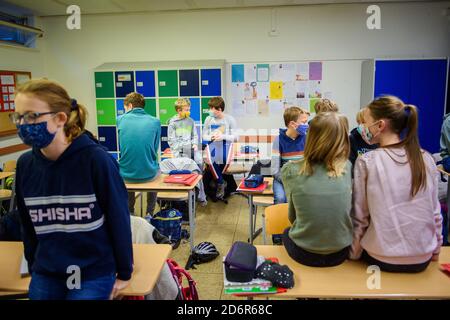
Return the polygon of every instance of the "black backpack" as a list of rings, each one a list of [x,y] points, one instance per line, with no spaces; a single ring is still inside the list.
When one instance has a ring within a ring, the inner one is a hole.
[[[225,180],[227,184],[225,190],[225,194],[223,199],[218,199],[216,196],[218,186],[217,182],[214,178],[210,170],[206,169],[203,174],[203,181],[205,193],[206,195],[211,201],[216,202],[219,200],[224,200],[224,202],[228,202],[226,200],[231,194],[236,192],[237,185],[234,179],[233,175],[229,175],[225,174],[223,176],[224,182]]]

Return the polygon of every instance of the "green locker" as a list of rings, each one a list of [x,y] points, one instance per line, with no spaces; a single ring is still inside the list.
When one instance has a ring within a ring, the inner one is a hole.
[[[95,72],[95,84],[96,98],[113,98],[115,97],[114,92],[114,79],[113,72]]]
[[[145,99],[145,106],[144,110],[150,115],[157,117],[156,106],[156,99]]]
[[[210,116],[209,115],[209,108],[208,103],[210,99],[211,98],[202,98],[201,101],[201,111],[202,125],[205,121],[206,117]]]
[[[115,100],[113,99],[98,99],[96,100],[97,118],[97,124],[100,125],[116,125],[116,121]]]
[[[178,75],[177,70],[161,70],[159,71],[158,72],[158,89],[159,97],[176,97],[179,95],[178,90]]]
[[[162,126],[163,125],[167,125],[170,118],[174,116],[176,113],[174,105],[177,98],[165,98],[163,99],[159,99],[159,118]]]

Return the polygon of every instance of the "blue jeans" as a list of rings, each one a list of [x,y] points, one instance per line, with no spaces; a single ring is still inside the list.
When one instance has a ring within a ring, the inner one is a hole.
[[[287,200],[283,184],[282,183],[282,182],[274,178],[273,183],[274,200],[274,204],[287,203]]]
[[[67,280],[63,278],[58,278],[36,273],[33,272],[29,288],[29,296],[30,300],[108,300],[112,291],[116,279],[115,275],[104,276],[94,279],[81,281],[80,285],[80,289],[68,289],[66,282]]]
[[[450,172],[450,157],[445,157],[447,158],[442,159],[442,163],[444,170],[444,171],[449,172]]]

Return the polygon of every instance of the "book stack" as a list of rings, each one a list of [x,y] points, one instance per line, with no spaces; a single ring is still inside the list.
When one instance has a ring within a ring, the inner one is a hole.
[[[273,294],[281,292],[279,288],[273,286],[271,282],[267,280],[254,278],[252,281],[243,283],[244,282],[234,282],[228,281],[226,277],[225,268],[224,269],[224,294],[241,295],[245,296],[248,295],[269,294]]]

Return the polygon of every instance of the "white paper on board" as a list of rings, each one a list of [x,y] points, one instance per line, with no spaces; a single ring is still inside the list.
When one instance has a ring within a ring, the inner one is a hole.
[[[161,86],[166,86],[166,82],[164,81],[160,81],[159,84]]]
[[[262,67],[257,69],[257,79],[258,81],[267,82],[269,81],[269,68],[266,68]]]
[[[282,75],[282,81],[287,82],[295,81],[296,77],[296,65],[292,63],[284,63],[286,64],[282,64],[281,77]]]
[[[289,81],[287,82],[283,82],[283,93],[285,98],[296,98],[296,86],[295,81]]]
[[[3,101],[8,101],[9,99],[9,95],[3,95]]]
[[[117,82],[116,85],[116,87],[123,87],[123,84],[121,82]]]
[[[180,86],[187,86],[187,81],[180,81]]]
[[[9,99],[10,101],[14,101],[15,97],[15,96],[16,95],[13,94],[9,95]]]
[[[300,99],[296,99],[296,103],[298,106],[307,110],[309,110],[310,106],[309,103],[310,105],[310,103],[308,98],[298,98]]]
[[[5,111],[9,110],[9,103],[4,103],[4,109]]]
[[[209,85],[209,81],[207,80],[202,80],[202,85]]]
[[[283,114],[284,110],[284,105],[282,100],[270,100],[269,103],[269,112],[270,116]]]
[[[106,138],[104,137],[99,137],[99,141],[101,142],[105,142],[106,140]]]
[[[301,80],[309,80],[309,63],[298,63],[297,65],[296,80],[300,81]]]
[[[322,98],[321,83],[321,81],[319,80],[310,80],[309,83],[309,97],[312,98]]]
[[[102,88],[102,83],[96,83],[96,87],[98,88]]]
[[[10,75],[3,75],[1,76],[0,77],[0,81],[2,85],[14,85],[14,76]]]
[[[8,87],[4,86],[6,87],[2,87],[2,93],[8,93]]]
[[[15,110],[15,103],[10,103],[10,110]]]
[[[256,82],[256,68],[257,70],[256,64],[246,64],[245,67],[245,82],[249,82],[248,83],[252,82]]]
[[[104,110],[98,110],[98,114],[100,115],[104,115]]]
[[[245,84],[241,82],[234,82],[236,83],[232,83],[232,96],[234,100],[244,100],[245,94],[244,90]]]
[[[143,82],[138,82],[136,83],[137,87],[143,87]]]
[[[160,109],[160,113],[163,114],[167,114],[167,110],[165,109]]]
[[[233,115],[238,116],[244,116],[245,114],[245,104],[243,100],[233,100],[232,107],[233,105],[232,111],[233,109]]]
[[[9,93],[14,93],[15,89],[13,86],[10,86],[9,89]]]
[[[282,81],[282,77],[281,72],[282,68],[282,64],[271,64],[270,67],[270,81]]]
[[[270,89],[270,82],[258,82],[256,88],[257,94],[257,98],[261,100],[264,100],[269,99]]]
[[[257,101],[258,100],[247,100],[245,110],[246,108],[246,114],[249,115],[255,116],[258,114]]]
[[[309,90],[308,81],[296,81],[296,97],[299,99],[309,98]]]

